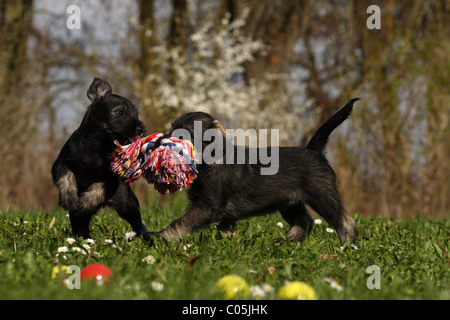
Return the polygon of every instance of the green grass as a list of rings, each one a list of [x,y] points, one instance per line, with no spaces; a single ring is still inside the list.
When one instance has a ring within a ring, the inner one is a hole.
[[[450,299],[449,262],[450,219],[411,219],[396,221],[384,218],[362,218],[359,214],[354,215],[361,233],[356,243],[357,249],[347,246],[342,250],[335,234],[325,231],[328,226],[325,222],[316,226],[309,237],[302,243],[290,242],[277,243],[275,239],[284,235],[288,227],[279,214],[240,221],[235,235],[231,239],[223,238],[215,227],[209,227],[180,241],[167,243],[157,237],[151,247],[139,237],[129,242],[124,236],[131,227],[114,212],[106,210],[93,218],[91,225],[92,233],[95,243],[91,245],[91,254],[84,254],[70,250],[66,253],[58,253],[58,247],[81,247],[84,242],[78,238],[76,243],[70,244],[65,240],[71,236],[67,215],[61,210],[50,212],[39,211],[27,212],[17,209],[0,212],[0,299],[222,299],[214,283],[225,274],[237,274],[244,278],[250,286],[266,284],[273,286],[273,292],[265,294],[264,299],[276,299],[276,292],[288,281],[302,281],[313,287],[319,299]],[[60,273],[55,279],[51,279],[52,269],[59,265],[76,265],[81,268],[93,263],[103,263],[111,268],[113,275],[108,285],[98,286],[85,282],[81,282],[81,290],[70,290],[62,283],[70,274]],[[185,211],[187,205],[182,194],[163,206],[156,201],[142,212],[149,230],[160,230]],[[371,274],[365,272],[370,265],[377,265],[380,269],[380,289],[368,289],[366,283]],[[332,288],[325,278],[334,278],[343,290]],[[151,284],[156,281],[165,285],[161,292],[154,290]],[[156,259],[152,265],[142,260],[150,254]],[[283,229],[276,225],[280,221],[284,223]],[[112,239],[114,244],[106,243],[104,239]]]

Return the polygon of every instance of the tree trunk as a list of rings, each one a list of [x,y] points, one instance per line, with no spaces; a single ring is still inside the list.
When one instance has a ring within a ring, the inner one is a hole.
[[[13,0],[3,0],[0,5],[0,104],[2,108],[2,115],[0,119],[0,157],[5,170],[2,170],[1,187],[0,199],[8,203],[20,195],[20,181],[23,176],[25,163],[33,129],[30,124],[32,113],[36,111],[28,109],[29,104],[24,104],[24,99],[27,86],[28,57],[26,52],[32,17],[32,0],[17,1]]]

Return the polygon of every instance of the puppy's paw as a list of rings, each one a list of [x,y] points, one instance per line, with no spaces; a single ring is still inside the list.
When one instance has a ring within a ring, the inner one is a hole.
[[[155,243],[155,239],[156,237],[160,237],[160,234],[157,232],[148,232],[148,231],[142,234],[141,235],[144,240],[147,241],[149,246],[153,246]]]
[[[156,234],[155,232],[147,232],[149,231],[146,232],[142,234],[141,233],[142,238],[146,241],[149,241],[152,237],[152,236]]]

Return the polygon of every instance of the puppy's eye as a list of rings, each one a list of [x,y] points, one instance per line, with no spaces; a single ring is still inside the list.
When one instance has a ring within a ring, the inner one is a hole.
[[[123,114],[123,110],[119,109],[115,111],[116,114],[120,116],[124,115]]]

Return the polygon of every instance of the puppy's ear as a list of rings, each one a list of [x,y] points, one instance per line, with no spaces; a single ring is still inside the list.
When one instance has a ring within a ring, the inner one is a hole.
[[[109,83],[103,80],[95,77],[89,88],[87,92],[87,95],[91,102],[96,102],[111,94],[112,93],[112,89]]]
[[[224,137],[227,137],[227,134],[225,129],[221,123],[220,124],[219,120],[215,119],[213,122],[214,125],[216,129],[218,129]]]

